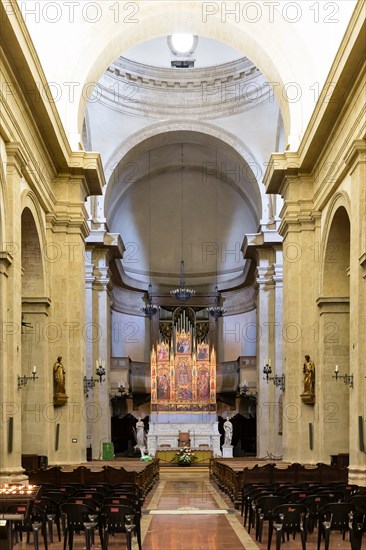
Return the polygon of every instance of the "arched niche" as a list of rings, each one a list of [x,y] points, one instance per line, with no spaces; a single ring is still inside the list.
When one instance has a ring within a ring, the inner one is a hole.
[[[339,206],[333,215],[324,248],[323,265],[323,295],[335,297],[349,297],[349,280],[348,271],[350,263],[350,220],[345,206]]]

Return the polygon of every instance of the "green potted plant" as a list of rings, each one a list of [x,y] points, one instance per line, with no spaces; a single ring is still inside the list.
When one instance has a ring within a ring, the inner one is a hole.
[[[188,466],[198,459],[194,452],[189,448],[188,447],[184,447],[179,451],[177,451],[172,461],[174,462],[178,462],[178,464],[184,466]]]

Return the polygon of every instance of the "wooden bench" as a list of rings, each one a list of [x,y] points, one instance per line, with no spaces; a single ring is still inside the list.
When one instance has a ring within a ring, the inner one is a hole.
[[[126,482],[138,484],[144,499],[159,477],[159,460],[155,459],[150,462],[145,462],[134,459],[123,461],[123,466],[118,468],[107,465],[97,470],[83,466],[80,466],[72,470],[64,470],[59,466],[55,466],[45,470],[28,471],[29,483],[39,485],[46,483],[51,483],[57,486],[60,485],[74,483],[85,485],[97,483],[107,483],[111,485],[115,485]]]

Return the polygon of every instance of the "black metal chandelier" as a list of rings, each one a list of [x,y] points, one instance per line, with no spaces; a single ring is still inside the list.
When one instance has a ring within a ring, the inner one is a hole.
[[[149,239],[149,270],[150,272],[149,277],[151,281],[151,158],[150,152],[149,150],[148,159],[148,217]],[[144,307],[140,308],[140,312],[141,310],[150,320],[157,312],[160,307],[152,303],[152,284],[149,282],[147,296],[147,301]]]
[[[151,282],[148,287],[148,291],[147,296],[148,296],[148,300],[144,307],[140,308],[143,313],[145,313],[146,316],[150,318],[158,312],[159,306],[156,305],[152,303],[152,287]]]
[[[183,302],[188,300],[195,294],[195,290],[188,288],[185,285],[184,274],[184,262],[185,261],[181,260],[180,271],[180,279],[179,288],[170,291],[171,295],[178,300]]]
[[[180,280],[179,287],[169,292],[175,299],[184,302],[190,299],[195,294],[195,290],[186,287],[185,284],[184,266],[183,251],[183,229],[184,225],[183,210],[184,201],[183,200],[184,196],[183,175],[184,166],[183,147],[183,142],[181,145],[181,252],[180,275]]]
[[[216,321],[219,317],[222,317],[226,311],[226,309],[218,304],[220,304],[220,295],[218,290],[218,286],[216,284],[215,289],[215,305],[210,307],[206,308],[210,316],[214,317]]]

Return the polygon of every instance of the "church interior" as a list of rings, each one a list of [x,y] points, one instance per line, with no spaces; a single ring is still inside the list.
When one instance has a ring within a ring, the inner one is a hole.
[[[273,525],[271,518],[261,541],[259,515],[244,521],[239,509],[249,502],[246,492],[252,483],[339,483],[366,494],[366,287],[366,33],[365,0],[337,0],[333,2],[231,2],[155,0],[81,2],[0,0],[0,327],[0,516],[8,487],[67,483],[119,485],[114,468],[122,467],[126,480],[138,479],[142,507],[141,528],[124,528],[126,548],[153,550],[265,549]],[[360,548],[362,537],[351,529],[345,540],[332,532],[333,548]],[[314,549],[321,523],[312,532],[309,522],[307,548]],[[103,544],[87,530],[80,547]],[[300,534],[286,548],[305,548]],[[189,461],[190,469],[177,467]]]

